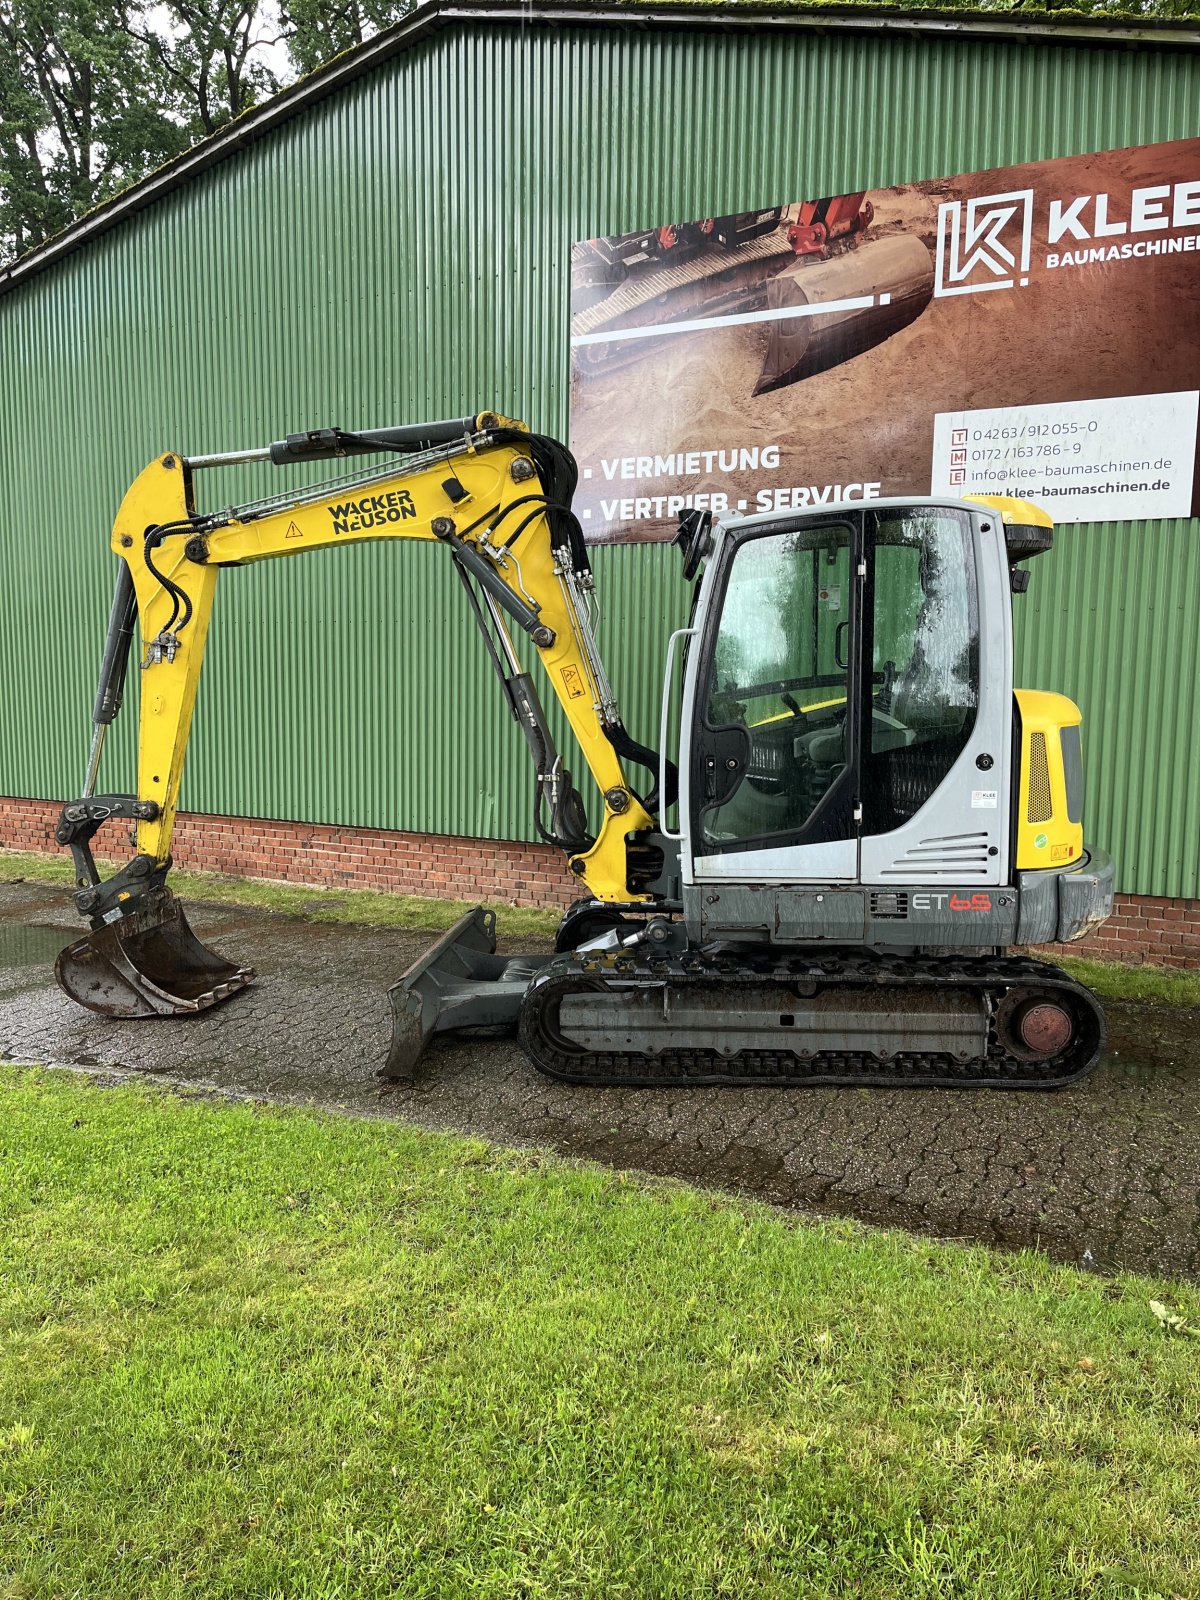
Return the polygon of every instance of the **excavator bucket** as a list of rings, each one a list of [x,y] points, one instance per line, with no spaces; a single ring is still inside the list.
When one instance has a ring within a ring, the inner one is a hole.
[[[97,929],[62,951],[55,964],[56,978],[65,992],[81,1005],[97,1013],[118,1019],[192,1014],[222,1002],[254,982],[254,969],[235,965],[207,947],[195,936],[177,899],[166,890],[153,908]]]
[[[514,1029],[524,995],[532,976],[551,956],[503,956],[496,954],[496,919],[494,911],[476,908],[459,919],[388,991],[393,1011],[393,1031],[388,1060],[380,1075],[395,1082],[411,1082],[420,1057],[432,1035],[465,1028]]]
[[[931,302],[933,291],[933,264],[928,249],[916,235],[897,235],[877,238],[827,260],[801,259],[772,278],[767,287],[767,307],[776,313],[795,308],[796,317],[772,320],[769,344],[755,395],[827,369],[880,343],[913,321]]]

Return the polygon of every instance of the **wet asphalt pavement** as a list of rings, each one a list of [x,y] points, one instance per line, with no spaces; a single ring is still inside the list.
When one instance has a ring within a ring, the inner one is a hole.
[[[63,889],[0,884],[0,1059],[132,1072],[284,1102],[318,1105],[528,1145],[761,1197],[775,1204],[1009,1246],[1035,1245],[1064,1260],[1200,1278],[1200,1018],[1195,1011],[1116,1003],[1109,1005],[1109,1054],[1084,1083],[1053,1093],[855,1089],[596,1090],[556,1084],[537,1075],[513,1041],[476,1039],[435,1041],[412,1088],[385,1087],[376,1076],[391,1034],[386,988],[430,940],[428,934],[334,926],[239,909],[189,905],[193,928],[213,947],[258,969],[259,983],[226,1004],[192,1018],[119,1023],[84,1012],[56,989],[53,956],[82,930]]]

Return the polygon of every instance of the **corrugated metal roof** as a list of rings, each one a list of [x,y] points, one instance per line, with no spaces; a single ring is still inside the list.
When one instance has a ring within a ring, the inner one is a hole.
[[[725,0],[625,0],[618,4],[556,3],[545,0],[429,0],[399,22],[247,112],[226,127],[95,208],[0,271],[0,295],[252,143],[290,119],[448,25],[466,23],[489,28],[568,27],[662,29],[703,28],[737,33],[807,31],[1008,39],[1053,40],[1073,45],[1200,49],[1200,25],[1183,19],[1115,15],[1095,17],[1069,10],[1049,11],[1035,18],[1007,11],[853,4],[732,4]]]

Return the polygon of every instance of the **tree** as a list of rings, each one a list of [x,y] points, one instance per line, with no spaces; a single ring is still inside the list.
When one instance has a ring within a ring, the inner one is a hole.
[[[415,0],[284,0],[284,15],[289,27],[288,42],[289,53],[299,74],[306,75],[343,52],[361,44],[380,30],[399,20],[414,9]]]
[[[281,43],[281,21],[272,0],[0,0],[0,260],[23,252],[242,113],[281,86],[270,65],[270,48]]]
[[[160,27],[149,29],[144,14],[137,37],[152,55],[164,81],[173,111],[194,138],[206,137],[281,86],[265,55],[283,39],[280,19],[270,0],[168,0],[156,10]],[[170,18],[170,28],[160,26],[163,11]]]
[[[0,0],[0,239],[9,255],[30,247],[188,144],[189,131],[175,123],[161,104],[147,51],[130,36],[128,0]]]

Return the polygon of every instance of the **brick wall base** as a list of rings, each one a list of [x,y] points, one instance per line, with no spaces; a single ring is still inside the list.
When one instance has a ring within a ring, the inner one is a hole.
[[[1094,934],[1068,945],[1054,945],[1042,947],[1046,955],[1071,955],[1138,963],[1148,963],[1173,968],[1200,968],[1200,899],[1173,898],[1116,894],[1113,914]]]
[[[173,838],[173,858],[178,868],[336,888],[360,888],[468,901],[489,901],[548,908],[564,908],[585,891],[567,869],[564,853],[544,845],[362,828],[179,813]],[[61,807],[55,803],[24,799],[0,799],[0,848],[39,852],[59,852],[53,833]],[[100,852],[119,856],[122,840],[121,823],[109,823],[96,840]]]
[[[470,901],[483,900],[548,908],[565,908],[582,890],[568,871],[562,853],[546,845],[395,831],[180,813],[174,837],[174,858],[180,868],[336,888],[365,888]],[[1179,967],[1200,967],[1200,899],[1117,895],[1114,916],[1091,937],[1068,946],[1049,946],[1046,951]],[[56,853],[54,830],[60,808],[56,803],[24,799],[0,799],[0,848]],[[120,825],[108,825],[115,845]]]

